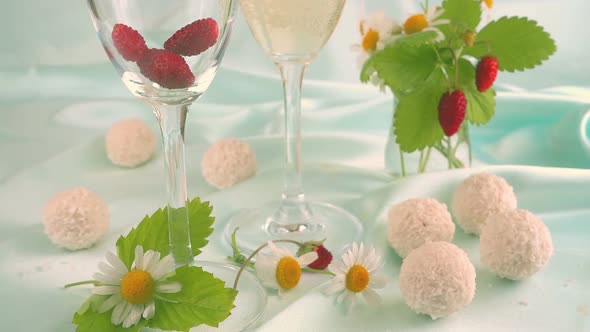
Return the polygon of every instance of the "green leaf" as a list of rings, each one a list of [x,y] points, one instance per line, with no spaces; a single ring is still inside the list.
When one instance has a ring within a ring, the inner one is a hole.
[[[438,120],[438,106],[441,96],[446,91],[445,83],[445,79],[442,71],[436,70],[420,88],[406,95],[398,96],[399,100],[394,113],[394,133],[396,137],[396,141],[403,152],[412,152],[416,150],[420,150],[428,146],[432,146],[441,140],[444,134]]]
[[[523,17],[503,17],[498,20],[492,22],[483,28],[477,35],[474,47],[465,50],[465,54],[471,55],[477,58],[487,55],[492,55],[498,58],[500,70],[512,72],[533,68],[549,58],[557,49],[554,41],[548,33],[540,26],[536,22]]]
[[[227,318],[234,307],[233,302],[238,292],[231,288],[225,288],[224,282],[216,278],[211,274],[198,267],[192,266],[182,266],[176,270],[176,274],[168,280],[173,281],[177,281],[182,284],[182,288],[180,292],[171,294],[166,294],[166,299],[178,302],[176,303],[160,300],[156,300],[156,309],[154,318],[149,323],[150,327],[165,330],[170,330],[187,331],[191,328],[198,325],[204,324],[215,327],[221,322]]]
[[[495,97],[496,93],[492,87],[483,93],[478,91],[475,83],[476,71],[474,66],[468,61],[462,58],[459,63],[459,85],[466,97],[467,101],[467,106],[466,119],[473,124],[478,125],[482,125],[487,123],[491,120],[495,113],[496,101]]]
[[[76,332],[137,332],[148,323],[144,319],[134,326],[128,328],[124,328],[121,326],[115,326],[111,324],[111,317],[113,309],[103,313],[97,313],[96,308],[108,297],[104,296],[93,295],[88,299],[74,315],[72,322],[77,325]]]
[[[401,37],[394,42],[405,47],[416,47],[435,42],[438,35],[435,31],[423,31],[416,33],[412,34]]]
[[[145,251],[152,250],[160,252],[163,256],[168,255],[170,250],[169,241],[168,214],[166,208],[162,209],[158,209],[152,216],[147,216],[134,228],[129,232],[127,236],[121,236],[117,242],[118,255],[129,269],[134,259],[136,245],[142,245]],[[212,208],[208,202],[201,202],[198,197],[188,203],[189,226],[191,239],[192,252],[194,256],[200,254],[200,248],[202,248],[208,243],[207,238],[213,231],[212,225],[214,220],[211,216]]]
[[[436,53],[431,46],[426,45],[419,47],[407,47],[402,43],[395,43],[382,50],[375,53],[366,62],[361,72],[361,82],[367,82],[370,78],[371,74],[376,71],[381,79],[382,78],[395,94],[402,94],[421,85],[434,70],[437,63]]]
[[[446,19],[450,20],[451,25],[455,25],[460,31],[470,30],[474,30],[480,22],[482,13],[481,8],[481,0],[446,0],[441,4],[444,11],[443,15],[441,15],[440,19]]]

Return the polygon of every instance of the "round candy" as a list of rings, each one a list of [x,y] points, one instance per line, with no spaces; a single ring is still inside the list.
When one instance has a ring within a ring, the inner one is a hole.
[[[503,178],[493,174],[485,173],[479,173],[469,177],[459,185],[454,194],[452,207],[453,213],[459,226],[467,233],[479,234],[487,219],[491,215],[503,211],[515,209],[517,206],[517,199],[511,186]]]
[[[148,126],[146,122],[140,119],[127,119],[115,123],[108,131],[105,139],[107,156],[112,163],[119,166],[128,167],[135,167],[144,163],[150,159],[154,153],[156,145],[156,138],[152,129]]]
[[[403,258],[407,256],[410,252],[427,242],[442,241],[451,241],[454,235],[455,230],[455,226],[446,205],[432,198],[416,198],[404,201],[394,206],[389,210],[387,228],[388,241],[398,254]]]
[[[51,241],[57,245],[71,250],[75,250],[87,248],[91,246],[104,236],[109,226],[109,211],[107,205],[93,192],[84,188],[76,188],[61,192],[51,199],[44,210],[42,221],[44,225],[45,232]]]
[[[255,153],[249,144],[238,139],[226,138],[218,141],[211,145],[205,153],[201,163],[202,174],[206,181],[213,186],[219,189],[224,189],[242,181],[256,174],[256,168],[257,166]]]
[[[498,275],[513,280],[520,280],[531,276],[545,267],[553,253],[552,239],[549,231],[543,222],[532,213],[526,210],[511,210],[489,216],[480,238],[480,255],[482,264]]]
[[[415,312],[429,315],[434,319],[447,316],[461,309],[470,304],[475,294],[476,282],[476,272],[466,253],[455,245],[450,243],[442,242],[429,242],[411,252],[404,260],[401,268],[399,285],[405,301]]]

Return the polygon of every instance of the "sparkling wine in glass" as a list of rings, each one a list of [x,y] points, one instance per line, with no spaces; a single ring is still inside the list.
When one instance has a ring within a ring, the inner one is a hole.
[[[237,4],[235,0],[87,0],[94,26],[106,52],[127,88],[136,96],[151,105],[160,127],[163,140],[169,228],[170,251],[177,265],[195,264],[192,252],[188,218],[184,142],[185,123],[189,106],[205,92],[213,80],[225,51],[234,21],[234,15]],[[239,291],[237,302],[247,302],[251,304],[250,309],[242,305],[231,313],[230,318],[222,323],[225,329],[235,331],[248,326],[259,318],[264,309],[265,299],[263,289],[253,284],[246,292]],[[235,267],[225,264],[206,262],[200,262],[196,264],[217,275],[235,274]]]
[[[285,158],[283,190],[280,200],[257,208],[242,210],[230,218],[225,231],[226,239],[230,242],[232,232],[239,227],[239,239],[238,244],[245,252],[252,252],[255,248],[269,240],[280,238],[287,238],[300,241],[328,239],[326,244],[333,248],[341,248],[362,235],[362,226],[356,217],[340,207],[327,203],[310,201],[306,197],[303,189],[302,178],[301,139],[300,117],[301,111],[301,88],[304,71],[309,63],[314,59],[330,37],[336,26],[341,15],[346,0],[240,0],[240,7],[256,40],[276,65],[283,80],[285,121]]]

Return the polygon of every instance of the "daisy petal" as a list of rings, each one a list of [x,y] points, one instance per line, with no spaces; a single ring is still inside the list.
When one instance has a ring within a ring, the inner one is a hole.
[[[359,264],[359,265],[363,263],[364,259],[364,243],[361,242],[359,248],[358,254],[355,261],[355,264]]]
[[[120,285],[120,283],[122,278],[118,278],[113,276],[107,275],[100,273],[93,273],[93,278],[97,281],[104,284],[113,285]]]
[[[92,293],[98,295],[111,295],[115,294],[120,293],[120,287],[118,286],[107,285],[105,286],[97,286],[92,289]]]
[[[383,288],[388,284],[389,280],[389,278],[382,276],[381,276],[375,275],[377,276],[373,276],[370,281],[370,287],[375,289],[379,289]]]
[[[336,298],[336,302],[338,303],[342,303],[342,302],[347,300],[350,296],[355,296],[350,294],[353,294],[348,291],[345,291]]]
[[[143,247],[138,245],[135,249],[135,254],[134,267],[139,270],[144,270],[144,256]]]
[[[106,256],[105,256],[108,262],[118,271],[123,274],[127,273],[128,272],[128,268],[127,267],[118,256],[111,252],[107,252]]]
[[[307,253],[298,258],[299,263],[301,266],[305,266],[313,262],[318,259],[318,254],[315,252],[311,252]]]
[[[115,325],[118,325],[123,321],[122,314],[127,306],[131,304],[125,301],[120,301],[115,307],[111,316],[111,323]]]
[[[160,253],[152,250],[148,250],[144,255],[144,271],[150,271],[160,260]]]
[[[272,241],[268,241],[268,245],[269,247],[276,256],[281,257],[282,251],[279,249],[277,247]]]
[[[167,282],[165,283],[161,283],[157,284],[156,288],[156,292],[165,293],[176,293],[180,291],[181,289],[181,284],[177,282]]]
[[[345,289],[345,285],[344,282],[332,282],[324,291],[325,294],[327,295],[331,295],[339,292]]]
[[[342,261],[344,262],[345,266],[345,271],[348,271],[354,264],[354,259],[352,256],[352,251],[350,250],[342,256]]]
[[[155,303],[152,299],[152,301],[146,305],[144,310],[143,312],[143,316],[144,318],[149,320],[149,319],[153,318],[153,317],[155,313]]]
[[[354,305],[356,302],[356,295],[351,293],[344,301],[343,303],[344,307],[344,310],[346,314],[350,313],[351,309]]]
[[[98,311],[99,313],[103,313],[109,310],[122,301],[123,301],[123,296],[119,293],[120,294],[115,294],[110,297],[99,306]]]
[[[347,270],[346,267],[343,262],[342,262],[338,260],[334,260],[336,261],[332,261],[330,265],[328,266],[328,270],[333,273],[337,275],[340,274],[346,274]]]
[[[128,272],[126,271],[121,271],[116,269],[110,265],[104,262],[99,262],[98,265],[98,270],[105,275],[110,276],[116,278],[123,278],[123,276]]]
[[[362,292],[363,296],[368,304],[371,305],[376,305],[381,304],[382,300],[379,294],[376,293],[373,289],[369,288],[368,288]]]
[[[357,243],[355,242],[353,242],[352,252],[351,256],[352,260],[352,264],[354,264],[355,263],[358,256],[358,254],[359,248]]]
[[[141,318],[142,313],[144,309],[144,305],[139,305],[135,304],[137,305],[132,305],[129,313],[123,323],[123,328],[128,328],[138,323]]]
[[[154,264],[152,269],[145,272],[147,272],[151,275],[154,280],[157,280],[168,273],[174,269],[174,263],[175,265],[174,258],[170,255],[169,255],[165,257],[155,265]]]

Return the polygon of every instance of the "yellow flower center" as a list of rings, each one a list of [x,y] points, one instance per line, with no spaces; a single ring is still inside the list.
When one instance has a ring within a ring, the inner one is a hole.
[[[300,265],[297,260],[292,257],[288,256],[280,259],[277,265],[275,275],[276,275],[276,279],[280,287],[284,289],[291,289],[297,286],[300,279],[302,273]]]
[[[484,4],[490,9],[492,9],[494,2],[494,0],[483,0]]]
[[[420,32],[429,26],[428,20],[427,20],[425,15],[423,14],[415,14],[417,15],[410,16],[405,22],[403,27],[406,34],[412,34],[418,32]]]
[[[350,291],[356,293],[360,292],[367,288],[368,284],[369,284],[370,278],[368,270],[363,266],[356,264],[349,269],[346,275],[346,288]]]
[[[380,37],[378,32],[372,29],[369,29],[367,33],[365,35],[362,42],[363,49],[368,52],[368,51],[372,50],[376,50],[378,41],[379,41]]]
[[[133,304],[145,304],[150,300],[153,294],[155,284],[153,279],[149,273],[141,270],[132,270],[124,276],[121,282],[121,292],[126,301]]]

